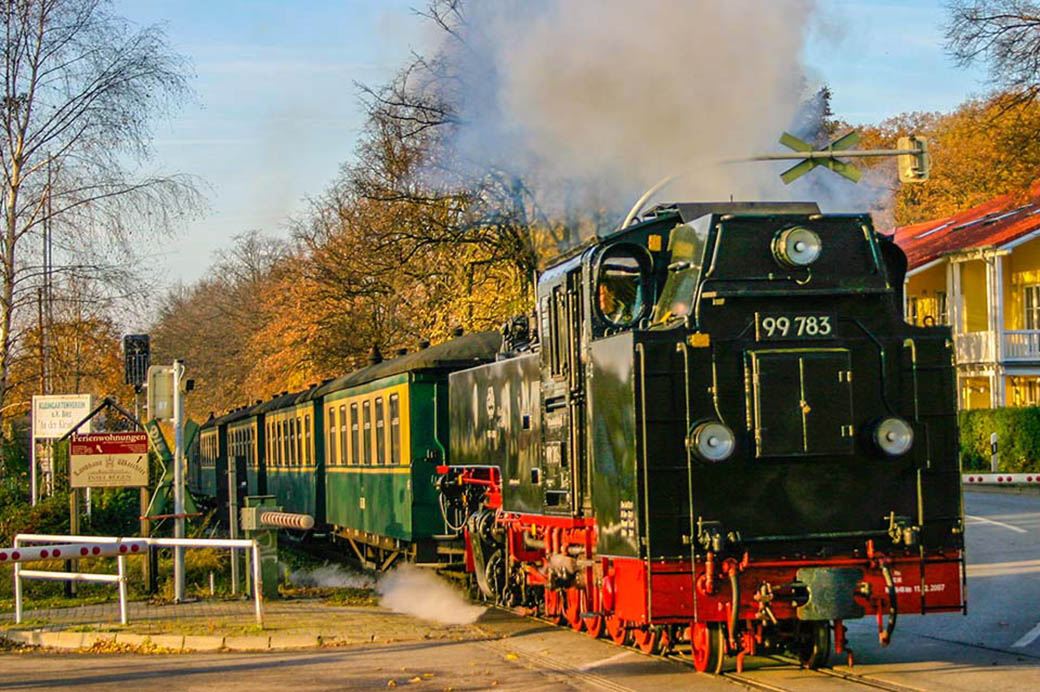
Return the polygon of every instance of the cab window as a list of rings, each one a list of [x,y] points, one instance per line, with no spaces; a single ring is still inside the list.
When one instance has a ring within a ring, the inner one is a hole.
[[[647,308],[647,283],[650,267],[650,259],[645,250],[636,245],[620,244],[607,249],[599,259],[596,277],[595,300],[599,315],[608,323],[615,326],[629,326],[634,324],[645,315]]]

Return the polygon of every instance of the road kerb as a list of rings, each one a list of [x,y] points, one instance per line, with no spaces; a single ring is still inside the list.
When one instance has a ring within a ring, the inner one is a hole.
[[[225,638],[224,645],[226,649],[237,651],[265,650],[270,648],[270,637],[259,635],[248,635],[244,636],[230,636]]]

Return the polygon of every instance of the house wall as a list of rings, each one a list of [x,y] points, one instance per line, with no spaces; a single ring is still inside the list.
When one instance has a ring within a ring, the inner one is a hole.
[[[1035,239],[1013,249],[1005,260],[1005,321],[1005,329],[1025,329],[1024,304],[1022,287],[1031,284],[1040,284],[1040,239]]]
[[[963,329],[967,332],[988,331],[989,327],[988,316],[988,307],[986,283],[986,275],[987,267],[986,262],[979,260],[973,260],[962,263],[961,268],[961,288],[964,306]]]
[[[910,314],[907,320],[919,326],[924,325],[926,317],[931,317],[935,324],[941,324],[943,319],[937,294],[947,292],[946,275],[946,262],[909,277],[906,286],[906,295],[910,301],[915,301],[916,307],[916,319],[910,321]]]

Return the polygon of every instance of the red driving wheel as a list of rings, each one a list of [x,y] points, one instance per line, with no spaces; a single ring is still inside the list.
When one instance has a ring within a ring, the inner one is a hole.
[[[584,621],[581,617],[582,607],[582,595],[580,590],[572,587],[565,591],[565,599],[564,618],[574,631],[581,631],[584,626]]]

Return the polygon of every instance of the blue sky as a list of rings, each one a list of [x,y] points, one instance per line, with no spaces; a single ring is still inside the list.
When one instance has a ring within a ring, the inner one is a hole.
[[[303,212],[306,197],[320,195],[352,155],[362,122],[355,82],[377,85],[389,79],[409,58],[411,52],[429,48],[429,30],[412,8],[425,6],[425,0],[115,0],[114,11],[139,25],[162,24],[172,48],[191,60],[196,97],[170,119],[157,124],[153,166],[160,171],[192,174],[205,182],[209,208],[204,216],[190,223],[156,260],[170,281],[192,282],[204,273],[216,251],[228,247],[234,235],[253,229],[285,236],[288,216]],[[832,88],[835,115],[851,122],[873,122],[909,110],[948,110],[982,90],[980,70],[968,72],[955,68],[943,52],[941,24],[945,16],[941,0],[818,0],[817,18],[805,56],[812,77]]]

